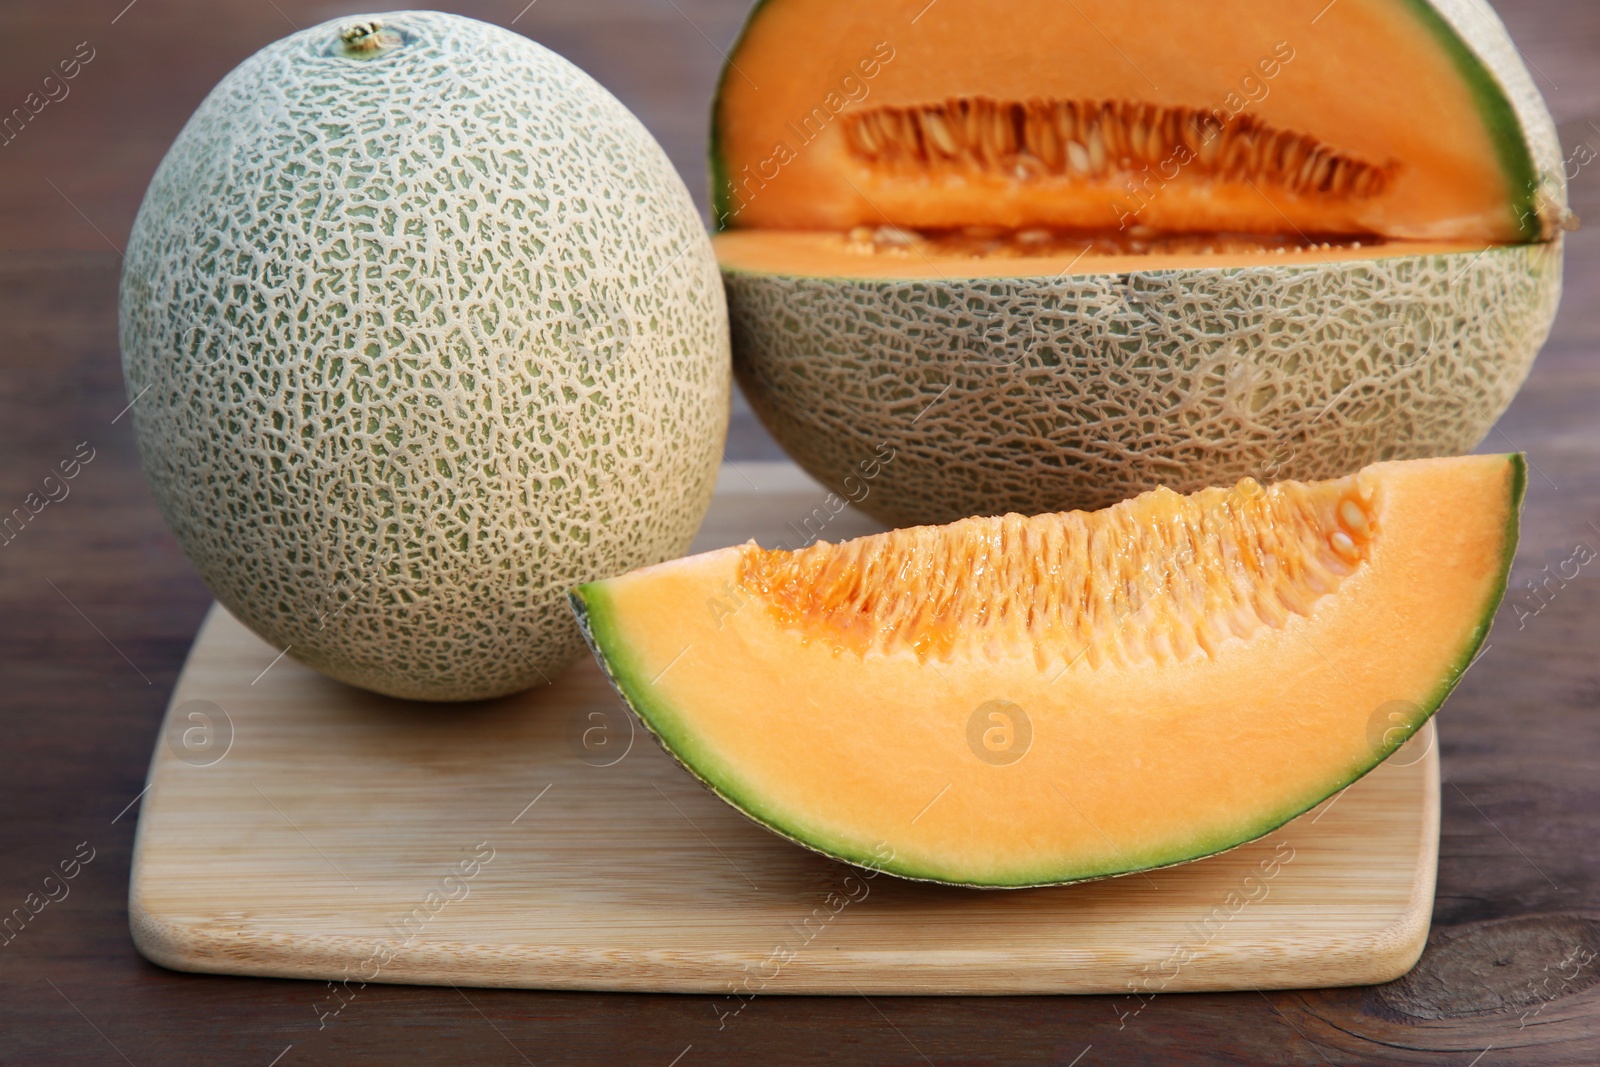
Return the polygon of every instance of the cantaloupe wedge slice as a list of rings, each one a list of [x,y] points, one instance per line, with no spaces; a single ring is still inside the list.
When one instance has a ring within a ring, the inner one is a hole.
[[[1159,489],[1099,512],[976,518],[784,552],[743,545],[666,563],[575,589],[571,600],[593,648],[618,690],[670,753],[724,799],[769,829],[836,858],[919,879],[997,888],[1061,883],[1164,866],[1215,853],[1267,833],[1368,772],[1433,714],[1473,661],[1505,590],[1526,474],[1520,455],[1494,455],[1375,464],[1340,480],[1262,486],[1253,481],[1185,496]]]

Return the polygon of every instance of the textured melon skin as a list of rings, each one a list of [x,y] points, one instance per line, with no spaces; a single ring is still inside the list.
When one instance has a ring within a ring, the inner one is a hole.
[[[968,280],[818,278],[726,270],[737,377],[761,420],[800,465],[830,488],[858,499],[862,465],[885,442],[895,450],[857,506],[890,525],[938,524],[970,515],[1098,509],[1162,484],[1184,493],[1244,477],[1309,480],[1332,477],[1375,461],[1466,453],[1478,444],[1518,390],[1549,330],[1561,292],[1562,248],[1558,240],[1468,253],[1278,266]]]
[[[123,362],[144,468],[167,522],[219,601],[279,649],[336,678],[390,695],[435,700],[495,697],[551,678],[583,649],[563,596],[573,584],[681,554],[709,505],[726,424],[730,382],[725,300],[709,242],[688,193],[655,140],[620,103],[576,67],[523,37],[471,19],[407,11],[377,17],[410,40],[372,60],[333,54],[340,19],[272,43],[223,79],[185,127],[154,177],[130,238],[120,304]]]

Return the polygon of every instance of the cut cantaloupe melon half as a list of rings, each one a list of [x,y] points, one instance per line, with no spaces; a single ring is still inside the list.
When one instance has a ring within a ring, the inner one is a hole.
[[[734,372],[756,415],[799,466],[843,497],[859,461],[885,442],[898,452],[860,508],[890,526],[943,523],[971,514],[1099,509],[1161,484],[1185,493],[1252,475],[1309,480],[1335,477],[1370,463],[1473,452],[1511,400],[1548,333],[1562,288],[1562,233],[1570,225],[1561,142],[1536,83],[1487,0],[759,0],[728,56],[711,114],[710,166],[716,252],[727,284]]]
[[[721,797],[767,828],[830,856],[907,877],[994,888],[1055,884],[1164,866],[1218,852],[1265,834],[1367,773],[1431,717],[1474,659],[1505,589],[1526,475],[1518,454],[1380,463],[1338,480],[1210,489],[1185,497],[1162,488],[1101,511],[969,519],[784,552],[747,544],[657,565],[574,590],[571,601],[591,645],[619,692],[672,754]]]

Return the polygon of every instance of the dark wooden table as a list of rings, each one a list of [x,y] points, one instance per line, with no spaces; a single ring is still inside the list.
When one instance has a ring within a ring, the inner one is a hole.
[[[1600,1064],[1600,570],[1600,561],[1533,601],[1526,584],[1600,541],[1600,239],[1594,228],[1570,239],[1567,297],[1553,336],[1523,392],[1487,443],[1529,452],[1535,467],[1512,594],[1538,613],[1503,611],[1490,647],[1441,717],[1445,812],[1433,936],[1420,966],[1386,987],[1323,991],[1160,996],[1120,1023],[1130,1007],[1114,997],[961,999],[761,998],[719,1032],[716,998],[373,987],[324,1030],[317,1027],[322,984],[182,975],[145,963],[127,937],[125,898],[138,797],[164,705],[209,598],[162,525],[139,471],[118,366],[115,326],[119,254],[147,180],[185,117],[222,74],[273,37],[358,7],[287,0],[201,3],[197,0],[11,0],[0,8],[0,112],[20,104],[61,59],[91,54],[64,98],[50,102],[0,153],[0,513],[20,505],[64,459],[92,457],[0,554],[0,916],[37,894],[57,897],[0,946],[0,1063],[98,1064],[521,1063],[605,1062],[649,1065],[770,1062],[1181,1064]],[[524,0],[460,5],[459,10],[535,36],[597,75],[655,131],[699,195],[708,91],[745,3],[741,0]],[[1502,0],[1502,11],[1556,112],[1565,148],[1600,150],[1600,9],[1588,0]],[[741,406],[730,443],[733,459],[780,456]],[[1600,161],[1576,175],[1575,208],[1600,220]],[[75,878],[46,882],[64,861]]]

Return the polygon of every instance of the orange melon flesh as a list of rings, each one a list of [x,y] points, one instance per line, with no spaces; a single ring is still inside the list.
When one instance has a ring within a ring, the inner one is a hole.
[[[1518,119],[1494,76],[1424,0],[1242,0],[1122,2],[1118,0],[936,0],[766,0],[752,15],[724,73],[714,114],[713,191],[719,227],[843,232],[861,226],[1124,229],[1131,223],[1161,232],[1222,231],[1268,234],[1376,234],[1393,239],[1493,243],[1538,238],[1540,221],[1529,211],[1536,173]],[[1180,149],[1185,124],[1204,135],[1207,127],[1221,139]]]
[[[1459,241],[1392,241],[1334,248],[1286,244],[1271,251],[1173,252],[1119,252],[1080,247],[1069,254],[1040,255],[1010,254],[1002,256],[963,254],[912,244],[902,249],[865,251],[846,235],[832,232],[734,229],[713,235],[712,241],[719,263],[725,271],[819,278],[958,280],[1007,277],[1030,278],[1176,270],[1200,266],[1224,269],[1270,264],[1315,265],[1331,262],[1352,263],[1398,256],[1447,255],[1482,251],[1482,244]]]
[[[619,691],[668,750],[723,798],[767,827],[830,856],[912,878],[988,887],[1054,884],[1163,866],[1221,851],[1266,833],[1365,774],[1426,721],[1462,676],[1487,632],[1506,585],[1525,474],[1520,455],[1379,463],[1336,481],[1211,489],[1186,497],[1160,489],[1100,512],[970,519],[787,552],[744,545],[666,563],[575,589],[571,600],[594,650]]]

